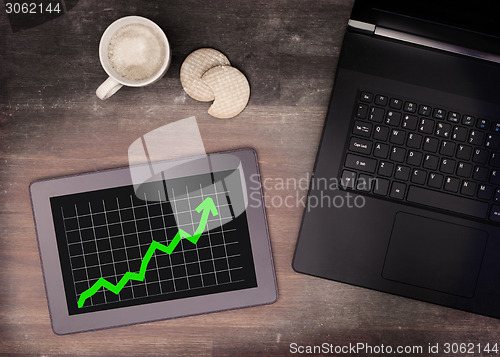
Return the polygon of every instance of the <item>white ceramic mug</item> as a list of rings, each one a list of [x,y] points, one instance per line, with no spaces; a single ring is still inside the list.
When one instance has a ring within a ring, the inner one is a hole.
[[[171,51],[167,37],[159,26],[150,20],[146,18],[138,16],[128,16],[119,19],[114,22],[106,29],[101,38],[99,49],[99,55],[102,66],[109,76],[107,80],[100,85],[96,91],[96,95],[103,100],[108,98],[117,92],[123,85],[133,87],[140,87],[148,85],[157,81],[165,74],[170,64],[171,56]],[[155,71],[149,74],[145,77],[130,77],[126,71],[126,68],[132,68],[130,64],[136,64],[133,62],[142,62],[141,56],[149,57],[145,53],[141,54],[140,50],[145,47],[140,36],[134,36],[134,33],[117,45],[117,35],[121,36],[123,32],[137,30],[147,36],[147,41],[152,40],[147,45],[157,44],[158,48],[153,48],[148,50],[153,50],[156,55],[162,54],[158,59],[159,63],[157,63],[151,68]],[[129,65],[123,69],[115,64],[120,61],[124,62],[122,67]],[[126,61],[130,62],[128,65]]]

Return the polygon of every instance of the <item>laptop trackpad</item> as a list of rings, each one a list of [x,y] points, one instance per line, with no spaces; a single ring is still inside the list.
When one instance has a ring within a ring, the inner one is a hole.
[[[472,228],[403,212],[399,212],[396,216],[383,270],[383,278],[464,297],[473,297],[488,236],[486,232]]]

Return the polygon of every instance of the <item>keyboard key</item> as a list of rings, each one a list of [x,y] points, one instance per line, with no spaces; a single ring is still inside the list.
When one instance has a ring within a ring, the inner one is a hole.
[[[386,116],[385,123],[392,126],[399,126],[401,122],[401,113],[399,112],[392,111],[388,111]]]
[[[389,128],[380,126],[376,125],[378,126],[375,126],[375,130],[373,136],[374,139],[376,140],[385,141],[388,139],[389,133]]]
[[[383,106],[386,106],[388,102],[388,98],[386,96],[380,95],[376,95],[375,98],[375,104]]]
[[[475,149],[474,152],[473,157],[473,161],[480,164],[485,164],[487,163],[489,158],[489,154],[487,150],[483,149]]]
[[[373,173],[375,172],[376,166],[377,161],[374,159],[367,158],[356,155],[351,154],[347,154],[345,165],[346,167],[366,172]]]
[[[496,133],[500,133],[500,123],[498,122],[494,123],[492,123],[492,125],[491,130]]]
[[[360,100],[366,102],[371,103],[373,99],[373,94],[368,92],[361,92]]]
[[[373,192],[374,194],[379,195],[385,196],[387,195],[389,191],[390,181],[385,179],[379,178],[377,178],[374,185]]]
[[[430,116],[431,114],[431,107],[430,107],[426,105],[420,105],[418,113],[423,116]]]
[[[381,123],[383,122],[384,114],[384,109],[375,107],[372,107],[370,110],[369,120],[375,122]]]
[[[500,136],[492,134],[488,134],[486,137],[486,139],[485,146],[490,149],[495,150],[496,150],[499,148],[500,144]]]
[[[439,140],[435,138],[427,137],[426,138],[424,142],[423,149],[427,151],[434,152],[434,153],[438,151],[439,145]]]
[[[463,115],[462,120],[462,124],[468,126],[474,126],[475,117],[468,115]]]
[[[434,188],[440,189],[443,183],[444,177],[445,176],[435,173],[430,173],[428,179],[428,186]]]
[[[422,185],[425,184],[427,172],[425,170],[415,169],[414,169],[411,176],[411,182]]]
[[[476,192],[476,183],[472,182],[473,181],[464,180],[462,183],[460,192],[465,195],[470,196],[474,196]]]
[[[500,172],[496,170],[492,170],[491,172],[490,179],[490,183],[494,184],[495,185],[500,185]]]
[[[451,134],[451,125],[446,123],[438,122],[437,126],[436,127],[435,135],[439,137],[445,138],[449,138]]]
[[[360,121],[355,121],[353,128],[353,134],[365,137],[370,137],[372,132],[372,124],[366,122]]]
[[[500,168],[500,153],[492,153],[490,159],[490,166],[497,168]]]
[[[437,119],[444,119],[446,114],[445,110],[441,109],[435,108],[433,112],[433,117]]]
[[[469,137],[468,143],[472,145],[480,146],[483,144],[484,140],[484,133],[480,131],[475,130],[471,130]]]
[[[472,149],[470,146],[462,145],[458,145],[457,149],[456,156],[458,159],[466,160],[469,161],[472,154]]]
[[[406,190],[406,185],[402,183],[398,182],[393,182],[391,189],[390,196],[392,198],[398,199],[400,200],[404,199],[405,194]]]
[[[493,205],[491,211],[489,218],[491,220],[496,222],[500,222],[500,206],[496,205]]]
[[[415,113],[417,108],[416,104],[411,102],[405,102],[403,110],[408,112]]]
[[[420,165],[422,161],[423,154],[417,151],[411,150],[408,153],[407,164],[414,166],[420,166]]]
[[[462,162],[459,162],[457,168],[457,175],[465,178],[469,178],[471,176],[473,168],[471,164]]]
[[[476,125],[476,127],[480,129],[487,130],[489,126],[489,121],[485,119],[478,119]]]
[[[485,167],[477,166],[476,166],[474,170],[473,177],[474,180],[486,182],[488,180],[489,174],[489,169]]]
[[[494,202],[499,203],[500,201],[500,189],[496,189],[494,195]]]
[[[397,129],[393,129],[390,136],[390,142],[394,144],[401,145],[403,145],[405,141],[405,131],[404,131]]]
[[[447,191],[456,193],[457,192],[458,192],[460,185],[460,180],[456,178],[452,177],[447,177],[445,182],[444,189]]]
[[[354,137],[352,137],[350,141],[349,150],[355,152],[363,154],[368,155],[371,153],[373,143],[372,142],[367,140]]]
[[[455,143],[447,141],[442,141],[441,143],[440,150],[440,154],[447,156],[454,156],[456,146]]]
[[[389,177],[391,177],[393,172],[393,168],[394,166],[392,163],[383,161],[379,163],[378,174],[382,176]]]
[[[359,104],[357,108],[356,115],[357,118],[365,119],[367,117],[368,111],[368,105],[364,104]]]
[[[440,171],[444,173],[453,174],[455,169],[455,165],[456,161],[454,160],[444,158],[441,160]]]
[[[423,139],[422,135],[414,133],[410,133],[408,134],[407,145],[408,147],[418,149],[422,146],[421,145]]]
[[[354,187],[356,179],[356,173],[348,170],[343,170],[342,176],[341,179],[341,184],[343,188],[347,188],[354,189]]]
[[[406,154],[406,150],[404,148],[398,147],[393,147],[392,151],[391,152],[390,159],[393,161],[400,162],[404,162]]]
[[[437,156],[429,155],[425,155],[423,166],[424,168],[432,170],[437,170],[439,163],[439,159]]]
[[[448,116],[447,117],[448,121],[455,123],[459,123],[460,121],[460,114],[456,112],[448,112]]]
[[[402,181],[406,181],[409,180],[411,170],[409,167],[400,165],[396,165],[396,167],[394,175],[395,178]]]
[[[434,125],[434,121],[430,119],[421,118],[419,126],[419,131],[428,134],[432,134],[433,132]]]
[[[389,105],[391,108],[400,109],[402,108],[402,101],[400,99],[392,98],[391,97],[389,104]]]
[[[402,127],[405,129],[412,130],[416,130],[417,128],[418,122],[418,118],[415,116],[406,114],[406,115],[403,116],[403,120]]]
[[[389,145],[384,144],[380,143],[376,143],[374,149],[373,155],[376,157],[385,159],[388,157],[390,148]]]
[[[493,187],[488,185],[481,184],[478,189],[477,196],[479,199],[490,200],[493,195],[494,191]]]
[[[355,190],[356,189],[360,191],[370,192],[375,181],[376,180],[372,177],[364,174],[360,174],[358,179],[356,182]]]
[[[453,129],[452,135],[452,139],[458,141],[464,142],[467,140],[467,136],[468,130],[464,127],[455,126]]]
[[[408,201],[428,206],[475,217],[485,219],[488,213],[488,203],[465,198],[445,193],[435,191],[415,186],[410,186],[407,198]]]

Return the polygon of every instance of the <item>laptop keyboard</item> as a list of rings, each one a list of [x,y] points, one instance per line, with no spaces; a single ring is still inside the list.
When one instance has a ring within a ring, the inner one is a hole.
[[[425,206],[448,212],[452,212],[491,222],[500,222],[500,126],[500,122],[494,122],[466,113],[461,113],[450,108],[430,106],[412,99],[391,96],[373,91],[361,91],[355,108],[353,121],[348,139],[343,168],[341,172],[341,184],[346,189],[356,190],[367,194],[392,200]]]

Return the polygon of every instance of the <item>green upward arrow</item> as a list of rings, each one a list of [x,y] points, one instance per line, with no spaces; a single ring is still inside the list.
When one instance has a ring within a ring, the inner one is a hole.
[[[139,273],[129,272],[125,273],[118,283],[114,285],[102,277],[88,289],[81,294],[78,300],[78,307],[81,308],[84,304],[86,300],[92,296],[102,287],[107,289],[115,294],[119,294],[120,292],[129,280],[144,281],[147,266],[153,255],[157,249],[166,253],[171,254],[183,237],[191,242],[191,243],[196,244],[206,227],[210,212],[214,216],[218,216],[218,212],[213,201],[209,196],[195,209],[198,213],[202,212],[202,215],[199,224],[195,232],[192,236],[183,230],[181,228],[171,242],[166,246],[158,242],[153,240],[142,260]]]

